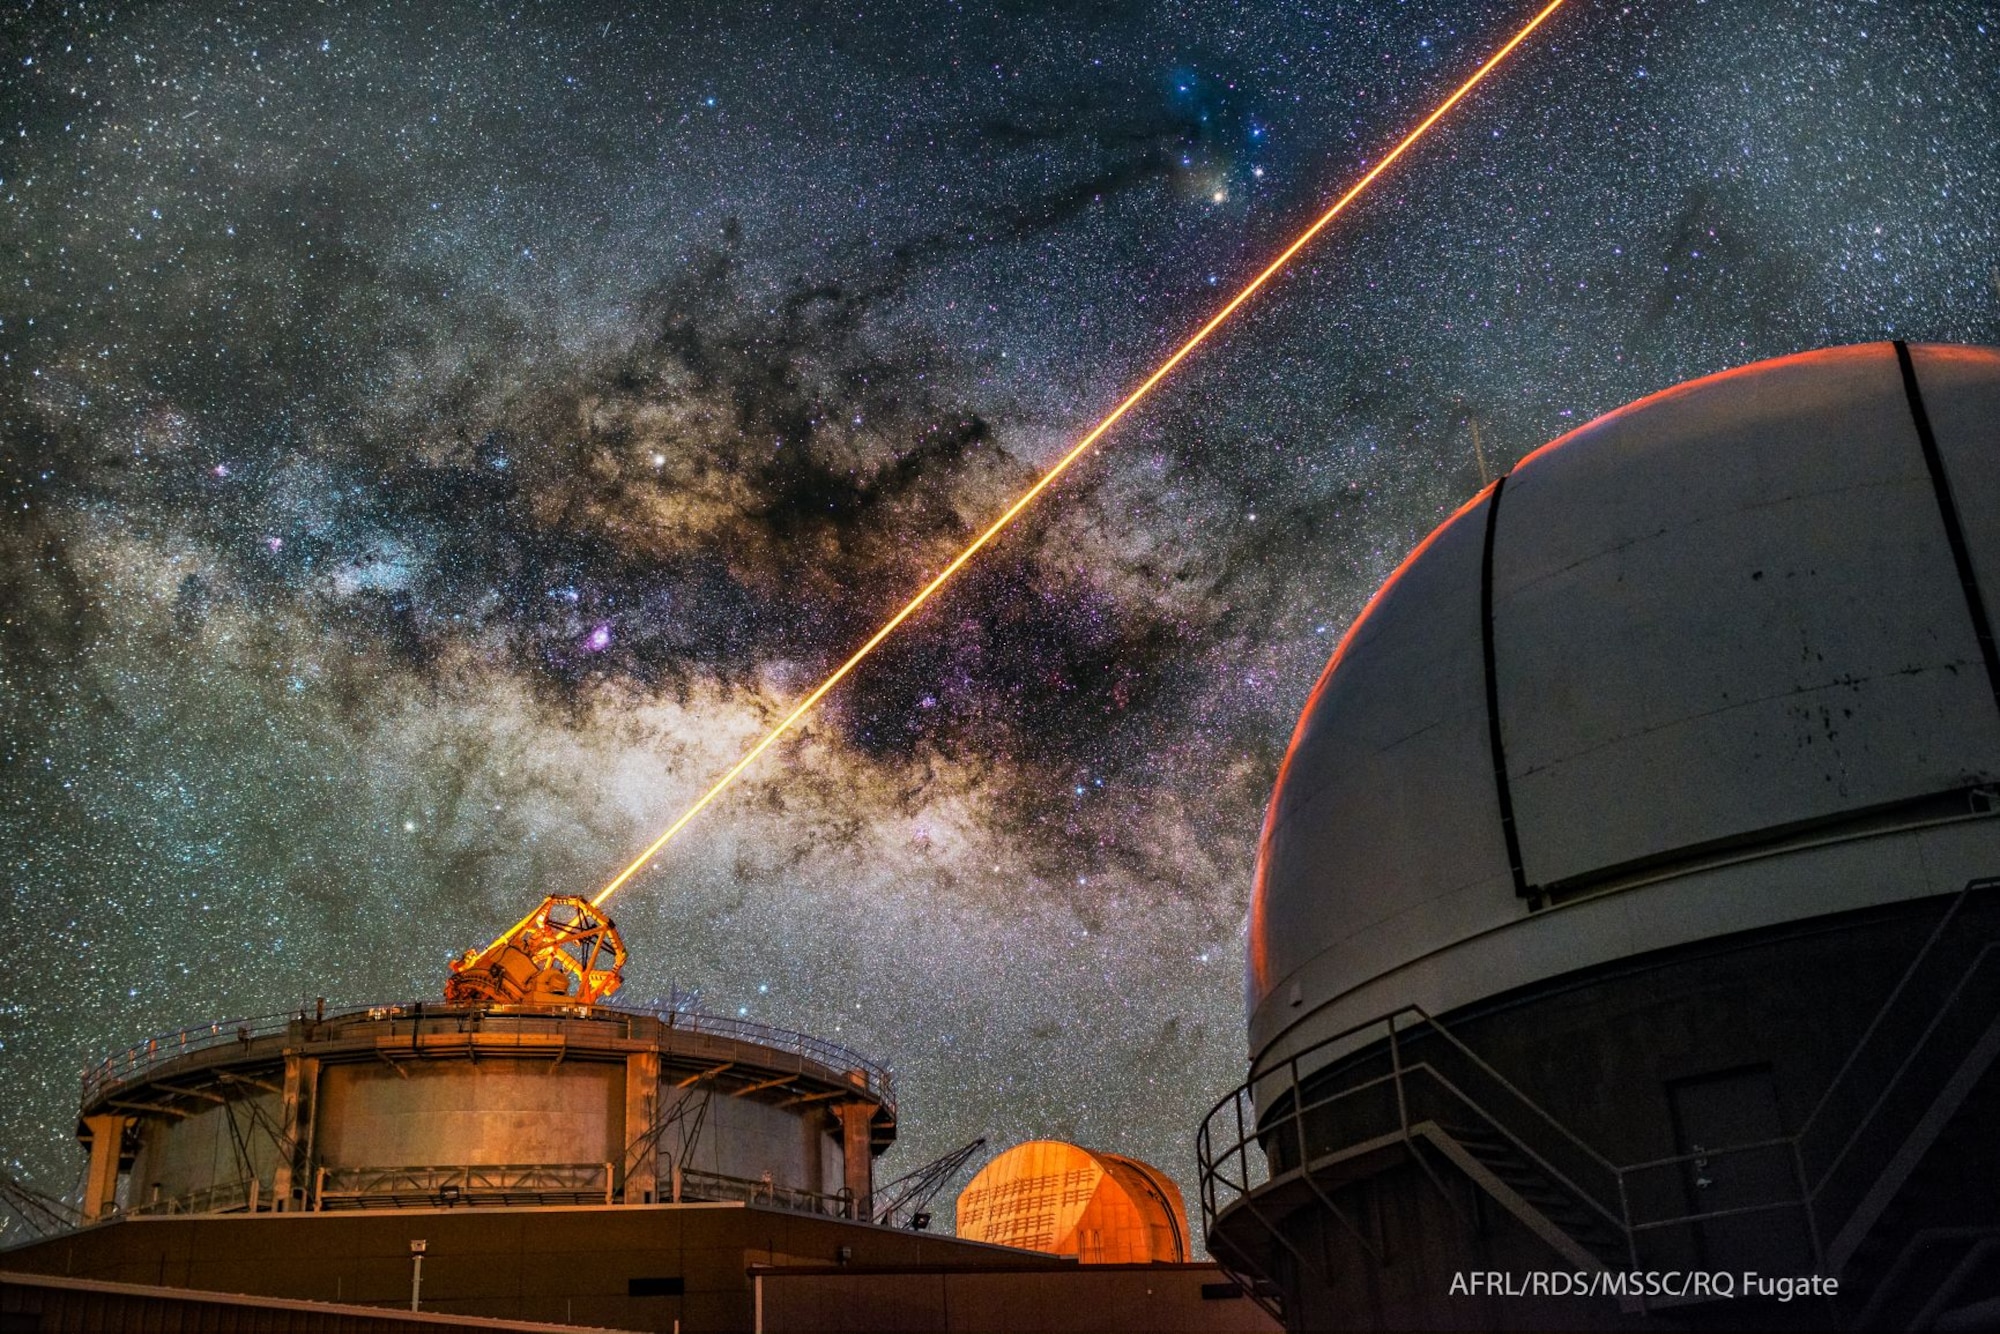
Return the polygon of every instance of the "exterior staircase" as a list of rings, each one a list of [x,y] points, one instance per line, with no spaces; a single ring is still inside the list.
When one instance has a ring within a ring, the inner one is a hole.
[[[1948,1312],[2000,1298],[2000,1225],[1992,1221],[2000,1212],[2000,1062],[1995,1061],[1979,1075],[1847,1261],[1841,1272],[1843,1289],[1871,1295],[1854,1320],[1859,1328],[1929,1329]]]
[[[1518,1217],[1573,1262],[1587,1268],[1623,1269],[1631,1262],[1623,1232],[1555,1179],[1511,1140],[1492,1127],[1459,1124],[1443,1126],[1427,1138],[1500,1204]],[[1550,1236],[1550,1228],[1561,1237]]]
[[[1218,1105],[1200,1131],[1204,1218],[1216,1238],[1224,1209],[1257,1193],[1256,1172],[1270,1184],[1257,1203],[1277,1214],[1324,1199],[1330,1172],[1353,1180],[1411,1152],[1434,1178],[1441,1158],[1578,1270],[1623,1273],[1664,1267],[1658,1257],[1700,1254],[1711,1225],[1755,1232],[1759,1212],[1791,1229],[1814,1272],[1838,1278],[1841,1296],[1830,1304],[1795,1308],[1800,1318],[1856,1329],[2000,1329],[2000,880],[1977,880],[1952,900],[1813,1108],[1789,1135],[1711,1150],[1709,1154],[1789,1152],[1796,1175],[1787,1192],[1708,1214],[1655,1188],[1661,1173],[1682,1171],[1696,1153],[1623,1166],[1605,1160],[1417,1006],[1408,1006],[1319,1043],[1361,1053],[1343,1064],[1327,1059],[1303,1082],[1298,1069],[1314,1047],[1263,1074]],[[1712,1298],[1640,1302],[1622,1297],[1625,1311],[1650,1310],[1691,1326],[1716,1321]],[[1254,1251],[1224,1261],[1250,1281],[1269,1273],[1275,1262]],[[1774,1250],[1787,1241],[1772,1224]]]

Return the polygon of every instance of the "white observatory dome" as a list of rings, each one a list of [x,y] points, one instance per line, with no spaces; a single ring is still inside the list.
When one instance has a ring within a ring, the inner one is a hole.
[[[2000,351],[1884,343],[1801,354],[1694,381],[1611,413],[1543,448],[1433,531],[1377,593],[1336,650],[1301,717],[1266,817],[1250,920],[1251,1053],[1290,1050],[1412,1002],[1436,1014],[1546,978],[1660,948],[1883,902],[1957,890],[2000,866],[2000,821],[1987,819],[2000,773],[2000,676],[1990,627],[2000,619]]]

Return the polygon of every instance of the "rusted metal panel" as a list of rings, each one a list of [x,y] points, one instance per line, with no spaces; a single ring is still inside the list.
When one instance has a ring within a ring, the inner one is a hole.
[[[623,1157],[624,1062],[567,1061],[557,1066],[546,1059],[418,1060],[396,1069],[382,1063],[335,1065],[323,1072],[319,1141],[322,1163],[337,1168],[431,1164],[599,1163]]]

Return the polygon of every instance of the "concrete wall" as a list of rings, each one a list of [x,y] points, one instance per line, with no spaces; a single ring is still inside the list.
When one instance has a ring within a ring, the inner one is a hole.
[[[379,1310],[356,1306],[298,1302],[216,1293],[195,1293],[157,1286],[106,1283],[0,1271],[0,1329],[30,1331],[36,1334],[101,1334],[105,1331],[199,1331],[203,1334],[445,1334],[452,1330],[510,1330],[525,1334],[561,1334],[575,1327]]]
[[[1303,1257],[1278,1249],[1279,1283],[1287,1294],[1287,1326],[1295,1330],[1602,1330],[1661,1328],[1660,1319],[1624,1315],[1612,1299],[1531,1300],[1452,1291],[1454,1275],[1495,1272],[1519,1276],[1572,1267],[1447,1164],[1430,1163],[1427,1169],[1407,1160],[1385,1173],[1330,1190],[1329,1195],[1384,1258],[1372,1257],[1334,1216],[1322,1210],[1305,1210],[1274,1220]]]
[[[625,1064],[582,1061],[459,1059],[447,1061],[329,1065],[321,1075],[316,1149],[328,1168],[607,1162],[620,1160],[623,1148]]]
[[[277,1126],[280,1110],[278,1096],[262,1092],[224,1104],[212,1104],[185,1119],[158,1119],[142,1122],[141,1146],[126,1186],[126,1207],[144,1207],[156,1199],[171,1200],[213,1186],[226,1186],[254,1176],[265,1193],[271,1187],[277,1154],[271,1127]]]
[[[775,1184],[833,1194],[842,1187],[839,1129],[818,1108],[788,1108],[756,1100],[755,1096],[733,1097],[722,1091],[708,1094],[708,1106],[699,1134],[685,1167],[756,1181],[769,1171]],[[663,1149],[678,1158],[683,1151],[683,1123],[663,1138]]]

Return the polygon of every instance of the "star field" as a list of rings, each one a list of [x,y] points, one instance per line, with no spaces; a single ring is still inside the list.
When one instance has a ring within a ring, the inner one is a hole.
[[[84,1063],[153,1032],[300,1004],[430,997],[451,958],[552,892],[592,892],[1199,321],[1527,16],[1520,5],[1481,3],[1014,6],[217,5],[25,5],[0,20],[0,832],[8,963],[0,967],[0,1169],[59,1195],[75,1184],[74,1089]],[[1547,439],[1644,393],[1763,356],[1874,338],[2000,343],[2000,28],[1979,3],[1573,3],[1207,349],[610,906],[634,953],[625,999],[697,987],[706,1006],[844,1040],[900,1072],[904,1131],[887,1176],[973,1138],[1058,1137],[1159,1162],[1191,1191],[1194,1124],[1242,1075],[1242,928],[1260,816],[1294,719],[1342,629],[1403,553],[1483,482]]]

